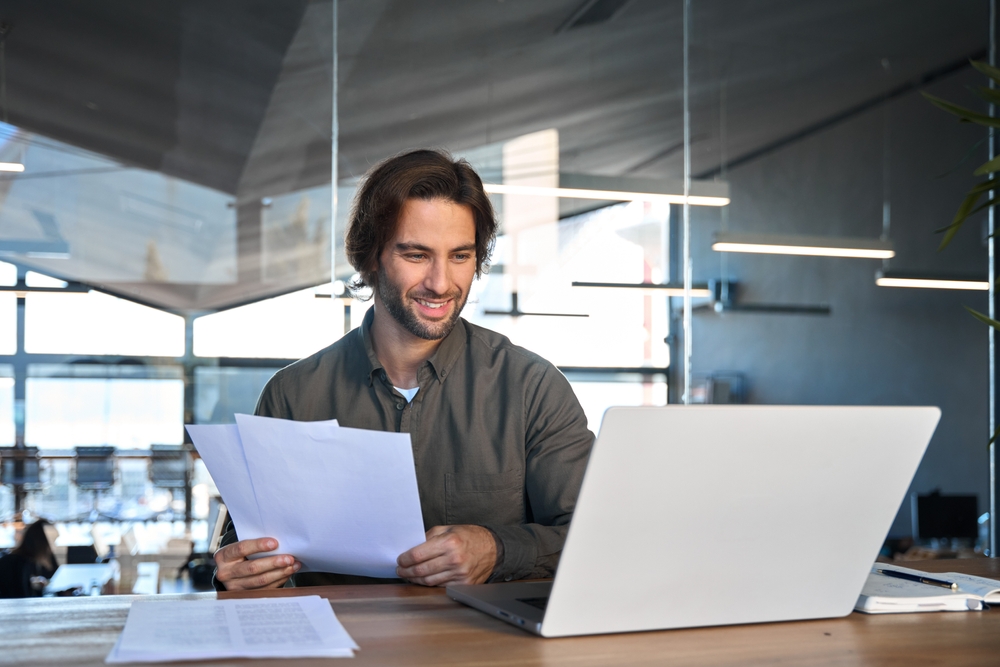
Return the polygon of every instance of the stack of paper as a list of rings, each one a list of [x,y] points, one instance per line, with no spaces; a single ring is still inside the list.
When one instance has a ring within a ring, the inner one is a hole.
[[[855,609],[867,613],[900,613],[930,611],[966,611],[983,609],[983,603],[1000,603],[1000,581],[958,573],[930,573],[894,565],[875,563],[863,588]],[[924,578],[930,580],[956,584],[954,588],[886,575],[886,571],[902,573],[916,579]]]
[[[250,658],[352,657],[358,647],[336,617],[328,601],[318,596],[229,600],[137,600],[133,602],[124,628],[116,644],[105,660],[109,663]]]
[[[339,427],[336,421],[300,422],[238,414],[235,425],[186,426],[193,442],[220,491],[242,540],[271,536],[279,541],[278,553],[293,555],[303,563],[303,571],[318,571],[378,577],[395,577],[396,557],[425,540],[410,434]]]

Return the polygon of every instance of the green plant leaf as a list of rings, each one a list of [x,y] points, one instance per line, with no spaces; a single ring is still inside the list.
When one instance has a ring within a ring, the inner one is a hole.
[[[925,92],[920,93],[933,104],[950,113],[959,117],[962,121],[974,123],[988,127],[1000,128],[1000,118],[991,117],[985,114],[979,113],[944,100],[931,95]]]
[[[1000,89],[990,88],[983,86],[979,87],[970,87],[969,90],[982,99],[991,104],[1000,105]]]
[[[991,160],[990,160],[979,167],[972,173],[975,175],[980,176],[995,172],[1000,171],[1000,156],[998,156]]]
[[[987,442],[988,446],[993,444],[996,440],[998,436],[999,434],[1000,436],[1000,426],[998,426],[996,430],[994,432],[988,443]]]
[[[985,62],[981,61],[969,60],[972,67],[981,73],[992,79],[997,83],[1000,84],[1000,69],[996,68]]]
[[[969,195],[976,193],[982,194],[991,190],[1000,190],[1000,177],[984,181],[977,184],[966,193]]]
[[[966,197],[961,204],[953,219],[952,223],[946,227],[939,230],[945,233],[938,250],[944,250],[950,243],[970,214],[973,208],[983,193],[970,192]]]
[[[995,320],[966,306],[962,306],[970,313],[979,320],[997,330],[1000,331],[1000,321]]]

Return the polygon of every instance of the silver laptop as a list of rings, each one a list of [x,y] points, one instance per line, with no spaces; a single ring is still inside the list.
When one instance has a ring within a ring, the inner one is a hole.
[[[937,407],[672,406],[608,409],[589,462],[555,581],[449,586],[446,592],[454,599],[539,635],[551,637],[846,616],[851,612],[941,415]]]

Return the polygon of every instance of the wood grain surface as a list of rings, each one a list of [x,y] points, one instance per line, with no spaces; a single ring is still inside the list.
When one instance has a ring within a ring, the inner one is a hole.
[[[403,585],[288,588],[267,593],[267,597],[317,593],[329,599],[336,613],[361,648],[350,665],[478,665],[483,667],[507,665],[815,665],[990,665],[1000,663],[1000,609],[986,612],[879,615],[850,614],[847,618],[558,639],[538,638],[448,599],[442,590]],[[123,626],[134,595],[89,598],[54,598],[0,601],[0,664],[100,666]],[[1000,576],[1000,563],[995,559],[914,563],[920,569]],[[289,664],[304,667],[331,663],[327,660],[237,660],[187,664],[271,666]],[[183,596],[160,596],[156,599],[212,598],[212,593]],[[222,598],[254,597],[245,593],[225,593]]]

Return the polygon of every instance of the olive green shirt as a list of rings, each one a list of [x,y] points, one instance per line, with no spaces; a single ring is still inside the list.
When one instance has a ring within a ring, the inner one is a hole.
[[[329,347],[278,372],[263,389],[256,411],[258,415],[305,421],[337,419],[342,426],[410,433],[425,530],[438,525],[469,524],[484,526],[493,531],[502,549],[490,581],[553,576],[562,549],[593,441],[582,409],[567,380],[554,366],[537,355],[512,344],[506,337],[461,319],[418,373],[419,390],[409,404],[393,387],[374,352],[371,340],[372,309],[361,325]],[[294,585],[353,583],[378,580],[320,573],[299,573]],[[230,531],[223,544],[237,539]]]

